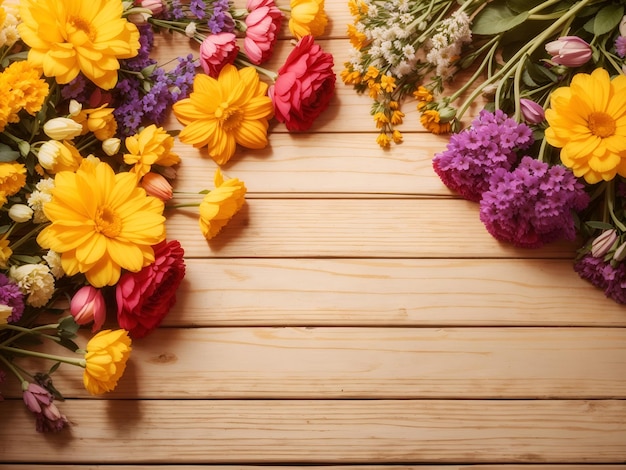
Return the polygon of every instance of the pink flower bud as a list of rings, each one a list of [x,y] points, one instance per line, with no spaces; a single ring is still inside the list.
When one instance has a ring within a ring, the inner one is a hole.
[[[157,16],[161,14],[165,9],[165,5],[163,0],[141,0],[141,7],[146,8],[150,10],[153,16]]]
[[[141,185],[147,194],[160,199],[165,202],[171,199],[173,195],[173,188],[167,179],[158,173],[149,172],[141,179]]]
[[[520,98],[520,107],[522,115],[528,123],[537,124],[545,120],[545,113],[543,107],[534,101],[524,98]]]
[[[598,237],[593,240],[592,245],[591,252],[593,257],[598,258],[604,257],[611,249],[618,239],[617,231],[613,229],[609,229],[602,232]]]
[[[546,51],[552,56],[552,60],[555,64],[562,65],[569,67],[578,67],[583,65],[591,59],[592,55],[592,50],[590,45],[582,39],[576,36],[563,36],[557,40],[547,43],[545,47]]]
[[[93,321],[92,331],[97,331],[101,329],[106,317],[106,305],[101,291],[91,285],[87,285],[78,290],[74,295],[70,303],[70,311],[77,324],[84,325]]]

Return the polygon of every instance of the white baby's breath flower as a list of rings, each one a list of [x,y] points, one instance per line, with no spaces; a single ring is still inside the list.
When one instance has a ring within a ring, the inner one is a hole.
[[[27,203],[34,212],[33,217],[33,223],[43,223],[48,221],[48,219],[43,212],[43,208],[46,203],[52,200],[52,196],[51,192],[54,187],[54,179],[50,178],[46,178],[38,182],[35,187],[36,189],[30,195],[27,200]]]
[[[43,264],[28,264],[17,267],[12,266],[9,271],[9,276],[19,287],[21,291],[26,296],[26,303],[35,307],[42,307],[46,305],[54,293],[55,287],[54,278],[47,266]]]

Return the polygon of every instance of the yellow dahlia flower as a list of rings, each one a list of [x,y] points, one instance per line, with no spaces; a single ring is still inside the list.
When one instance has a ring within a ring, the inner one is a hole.
[[[122,268],[135,273],[154,261],[153,246],[165,239],[164,202],[146,194],[144,189],[138,186],[137,175],[127,172],[115,174],[109,165],[96,159],[86,158],[76,172],[64,171],[57,173],[51,201],[46,203],[43,208],[45,215],[51,222],[36,238],[40,246],[61,254],[61,263],[66,274],[72,276],[80,272],[85,274],[89,283],[95,287],[117,284]]]
[[[550,108],[546,110],[545,116],[550,126],[544,131],[547,142],[554,147],[561,148],[560,159],[565,166],[572,169],[575,176],[584,178],[587,182],[592,184],[613,179],[616,174],[626,177],[626,76],[620,75],[612,79],[606,70],[599,68],[588,74],[581,73],[574,76],[569,87],[558,88],[551,95]]]
[[[134,165],[130,172],[136,173],[140,179],[149,172],[153,164],[155,164],[168,167],[180,163],[180,157],[172,151],[174,143],[174,139],[164,128],[151,124],[138,133],[125,139],[125,144],[129,153],[124,154],[124,162],[130,165]]]
[[[93,395],[99,395],[113,390],[124,372],[131,352],[131,338],[126,330],[120,329],[116,330],[102,330],[90,339],[86,347],[85,361],[86,365],[83,376],[83,382],[86,390]]]
[[[209,240],[216,236],[221,230],[241,208],[245,201],[245,195],[247,190],[243,182],[236,178],[232,178],[224,182],[220,169],[218,167],[214,179],[215,189],[206,194],[199,207],[200,216],[199,222],[202,233],[207,240]]]
[[[290,0],[290,17],[288,26],[290,31],[293,36],[299,39],[307,35],[311,35],[315,37],[321,36],[324,32],[328,22],[328,18],[325,11],[325,0]]]
[[[40,110],[49,93],[49,87],[45,80],[41,79],[41,71],[32,65],[25,61],[14,62],[3,71],[0,75],[0,91],[3,97],[0,107],[0,130],[3,130],[8,123],[17,123],[20,119],[18,113],[22,110],[26,110],[29,114],[34,115]]]
[[[99,107],[91,109],[82,109],[79,113],[72,117],[72,119],[83,126],[82,135],[89,133],[87,132],[92,132],[97,139],[101,141],[104,141],[115,136],[117,129],[117,122],[113,114],[115,108],[107,107],[103,105]]]
[[[55,78],[58,83],[64,84],[69,82],[81,72],[101,89],[112,89],[117,83],[119,64],[118,60],[136,56],[140,47],[138,28],[122,17],[123,6],[121,1],[101,0],[22,0],[20,6],[22,21],[18,28],[21,38],[29,47],[28,60],[37,66],[43,68],[44,75]]]
[[[269,121],[273,115],[273,103],[267,95],[268,85],[260,81],[257,71],[252,67],[246,67],[239,70],[233,65],[227,64],[221,71],[217,79],[204,74],[197,74],[194,80],[193,91],[189,98],[181,100],[173,105],[173,112],[177,119],[185,126],[178,136],[182,142],[198,147],[208,146],[208,154],[220,165],[224,164],[233,156],[237,144],[252,149],[263,149],[268,143],[267,133]]]

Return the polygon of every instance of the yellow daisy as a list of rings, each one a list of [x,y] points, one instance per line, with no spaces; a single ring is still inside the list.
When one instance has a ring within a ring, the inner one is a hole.
[[[236,178],[232,178],[224,182],[221,172],[218,167],[214,179],[215,189],[206,194],[199,207],[199,211],[200,215],[199,222],[201,230],[205,238],[209,240],[216,236],[221,230],[241,208],[245,201],[245,195],[247,190],[243,182]]]
[[[43,68],[44,75],[56,78],[57,82],[64,84],[69,82],[81,72],[90,80],[102,89],[112,89],[117,82],[119,64],[118,60],[136,56],[140,47],[138,28],[122,17],[123,5],[121,1],[101,0],[21,0],[20,13],[23,22],[17,26],[22,39],[29,47],[28,60],[37,66]]]
[[[550,126],[545,131],[547,143],[561,149],[560,157],[563,164],[572,170],[577,177],[583,177],[587,182],[592,184],[613,179],[616,174],[626,177],[626,76],[620,75],[612,79],[606,70],[599,68],[588,74],[581,73],[574,76],[569,87],[558,88],[551,95],[550,108],[546,110],[545,116]]]
[[[174,139],[164,128],[151,124],[138,133],[125,139],[125,143],[128,153],[124,154],[124,162],[130,165],[134,165],[130,171],[136,173],[140,179],[149,172],[153,164],[164,166],[172,166],[180,162],[180,157],[172,151],[174,143]]]
[[[146,194],[145,190],[137,185],[137,175],[127,172],[116,174],[109,165],[96,159],[86,158],[76,172],[64,171],[57,173],[51,201],[46,203],[43,209],[46,216],[51,222],[36,238],[40,246],[61,254],[61,262],[65,273],[71,276],[84,272],[89,283],[95,287],[117,284],[122,268],[135,273],[154,261],[153,246],[165,239],[165,219],[163,215],[164,202]]]
[[[273,115],[273,103],[267,95],[268,85],[260,81],[257,71],[252,67],[246,67],[239,70],[233,65],[227,64],[216,79],[204,74],[196,75],[190,97],[179,101],[173,105],[173,112],[177,119],[185,126],[179,135],[180,141],[198,147],[208,146],[209,155],[220,165],[224,164],[233,156],[237,144],[247,148],[256,149],[264,148],[268,143],[267,133],[269,121]]]

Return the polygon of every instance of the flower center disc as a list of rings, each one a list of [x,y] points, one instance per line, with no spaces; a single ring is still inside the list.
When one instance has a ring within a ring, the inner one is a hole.
[[[614,135],[616,129],[616,125],[615,121],[611,116],[606,113],[602,112],[594,112],[589,115],[588,120],[588,126],[592,133],[597,136],[601,138],[606,138]]]
[[[96,37],[95,33],[90,26],[89,22],[88,22],[82,18],[78,17],[72,17],[69,19],[69,23],[78,30],[83,32],[92,43]]]
[[[106,207],[98,209],[95,222],[97,231],[110,238],[115,238],[120,234],[122,227],[121,218],[113,211]]]
[[[215,117],[219,119],[223,129],[229,131],[238,127],[242,120],[242,114],[238,109],[230,107],[228,102],[222,102],[219,106],[215,111]]]

